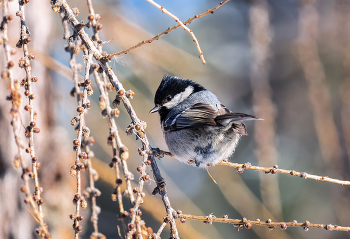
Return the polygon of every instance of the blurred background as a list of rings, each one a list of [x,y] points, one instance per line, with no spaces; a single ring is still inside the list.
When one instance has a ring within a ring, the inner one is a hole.
[[[228,109],[257,116],[266,120],[246,123],[249,136],[243,136],[234,154],[228,161],[270,167],[277,164],[281,168],[345,180],[349,180],[350,138],[350,24],[350,0],[329,1],[264,0],[235,0],[227,3],[212,14],[199,19],[188,25],[197,37],[207,63],[203,65],[191,36],[180,28],[151,43],[145,45],[115,59],[110,64],[126,90],[131,89],[136,93],[131,102],[139,118],[147,122],[147,134],[152,146],[167,150],[160,127],[158,115],[148,113],[153,106],[154,94],[163,76],[167,74],[194,80],[213,92]],[[185,214],[205,216],[212,213],[217,217],[241,218],[280,221],[296,221],[350,226],[350,187],[284,175],[273,175],[246,170],[240,175],[235,169],[222,166],[211,167],[210,172],[217,184],[212,181],[206,171],[179,162],[172,158],[166,157],[157,161],[166,183],[171,205]],[[38,135],[38,157],[42,164],[44,208],[45,215],[57,238],[70,238],[73,233],[68,215],[75,211],[71,201],[75,192],[75,179],[68,174],[75,157],[70,143],[77,136],[69,121],[76,113],[76,99],[68,95],[73,86],[69,67],[69,54],[64,51],[65,42],[59,15],[52,11],[49,3],[33,0],[27,6],[27,16],[36,60],[33,64],[33,74],[42,74],[41,82],[37,88],[39,119],[43,133]],[[134,45],[155,35],[174,25],[175,21],[147,2],[132,0],[126,1],[104,0],[93,2],[96,13],[100,14],[103,28],[99,33],[102,40],[109,42],[103,46],[105,52],[114,53]],[[23,199],[17,192],[21,184],[19,174],[13,167],[13,136],[9,127],[9,102],[2,99],[0,125],[3,135],[0,146],[0,188],[11,190],[0,195],[0,222],[3,238],[32,238],[31,231],[18,232],[18,228],[35,228],[35,223],[23,205],[15,204]],[[111,161],[112,149],[107,145],[108,123],[101,115],[98,105],[99,92],[94,84],[95,93],[90,98],[92,106],[85,120],[96,142],[92,148],[97,159],[96,166],[101,176],[95,186],[103,192],[96,202],[102,208],[99,217],[99,230],[108,238],[118,238],[117,230],[119,209],[117,203],[111,200],[115,172],[106,165]],[[239,230],[232,225],[215,223],[209,225],[195,221],[188,221],[184,224],[177,223],[181,238],[350,238],[349,233],[311,229],[306,232],[301,228],[294,228],[270,230],[266,227]],[[211,0],[174,1],[158,0],[159,4],[183,21],[216,6],[220,2]],[[122,141],[129,148],[130,156],[127,162],[132,173],[138,178],[137,167],[142,163],[137,151],[141,144],[133,136],[126,136],[125,129],[131,121],[124,108],[120,106],[121,115],[116,120]],[[159,195],[149,196],[145,197],[142,219],[156,232],[166,214]],[[85,1],[68,0],[68,4],[79,9],[78,19],[87,22],[88,10]],[[82,238],[89,238],[93,228],[86,208]],[[19,37],[15,16],[10,31],[13,47]],[[153,181],[145,184],[145,190],[151,193],[156,185]],[[17,10],[16,2],[10,2],[10,11],[14,17]],[[9,94],[2,83],[0,89],[3,96]],[[169,238],[169,227],[162,234],[162,238]],[[18,72],[18,79],[23,78],[24,72]],[[114,99],[115,93],[110,91],[110,100]],[[129,208],[128,200],[124,199],[125,207]],[[23,54],[18,50],[18,58]],[[80,54],[78,61],[83,62]]]

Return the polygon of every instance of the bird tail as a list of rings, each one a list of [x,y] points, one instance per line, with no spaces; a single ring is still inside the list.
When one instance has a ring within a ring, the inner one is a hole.
[[[215,121],[223,126],[226,126],[232,123],[232,127],[235,132],[236,133],[242,135],[247,135],[246,127],[244,123],[241,121],[256,120],[264,120],[255,116],[250,115],[241,113],[225,113],[227,114],[219,115],[215,118]]]
[[[227,114],[219,115],[215,118],[215,121],[221,124],[225,125],[225,122],[227,122],[226,125],[230,122],[236,122],[252,120],[262,120],[262,119],[255,116],[250,115],[242,113],[225,113]]]

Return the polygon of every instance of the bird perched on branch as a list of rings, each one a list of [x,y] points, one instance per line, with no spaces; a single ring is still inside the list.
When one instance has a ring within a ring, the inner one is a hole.
[[[227,109],[220,102],[213,93],[194,81],[166,75],[162,80],[156,92],[154,100],[155,106],[149,113],[159,112],[161,124],[165,140],[170,152],[179,161],[201,167],[212,166],[227,158],[234,152],[241,135],[247,135],[245,124],[241,121],[260,119],[254,116],[241,113],[233,113]]]

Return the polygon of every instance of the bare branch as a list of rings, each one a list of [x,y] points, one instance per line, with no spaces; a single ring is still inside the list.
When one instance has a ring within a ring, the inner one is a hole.
[[[109,60],[113,58],[114,57],[124,54],[126,54],[130,51],[149,43],[154,42],[152,41],[157,40],[161,37],[178,28],[181,27],[181,24],[177,24],[176,26],[170,27],[166,30],[149,39],[145,40],[144,40],[133,46],[119,52],[112,54],[108,55],[108,58]],[[188,19],[188,20],[182,23],[185,25],[189,24],[193,21],[207,15],[212,14],[213,14],[215,10],[216,10],[222,6],[230,0],[225,0],[218,5],[211,9],[210,9],[203,13]]]
[[[78,116],[74,117],[72,121],[76,120],[78,123],[77,130],[78,128],[77,138],[73,140],[73,148],[76,152],[75,163],[72,167],[71,174],[77,177],[77,189],[73,201],[76,207],[76,213],[71,217],[73,221],[73,228],[75,232],[75,239],[78,239],[79,234],[82,228],[79,224],[80,219],[81,221],[80,210],[80,205],[82,208],[86,208],[86,202],[84,197],[82,197],[81,178],[81,171],[86,168],[82,160],[87,158],[87,154],[84,152],[83,147],[83,132],[86,128],[85,123],[85,111],[89,108],[87,104],[88,103],[87,94],[88,88],[91,85],[87,82],[85,83],[78,82],[77,71],[77,66],[75,60],[75,54],[72,54],[70,64],[74,73],[73,74],[73,78],[75,86],[74,89],[75,94],[72,94],[77,96],[78,107],[77,108]],[[92,54],[86,62],[87,73],[90,67]],[[80,87],[82,86],[85,88],[81,94]],[[79,40],[75,45],[80,45]]]
[[[143,197],[145,198],[144,202],[141,206],[142,210],[148,213],[157,221],[160,223],[164,223],[164,212],[161,203],[160,198],[154,197],[146,191],[144,191],[145,196]],[[97,171],[100,172],[100,179],[104,181],[113,187],[115,186],[115,182],[114,175],[108,171],[109,165],[96,158],[92,158],[93,163]],[[189,238],[206,238],[196,231],[193,227],[188,224],[181,225],[182,231],[182,237]],[[178,189],[173,185],[172,189],[175,190],[174,192],[183,197],[183,202],[193,209],[191,210],[197,211],[200,215],[201,210],[197,209],[195,204],[191,201]],[[135,182],[131,182],[132,187],[138,187]],[[150,227],[148,231],[153,231]],[[216,229],[212,229],[214,233]]]
[[[267,221],[263,222],[259,220],[247,220],[246,218],[240,219],[229,219],[226,217],[221,218],[217,218],[213,215],[205,216],[195,216],[187,214],[178,214],[178,218],[182,219],[182,220],[186,219],[193,220],[202,221],[205,223],[210,224],[213,222],[226,223],[233,224],[241,229],[245,229],[243,228],[249,229],[253,226],[263,226],[268,227],[269,230],[272,230],[278,227],[284,230],[288,227],[302,227],[306,232],[311,228],[318,228],[333,231],[343,231],[350,232],[350,227],[344,227],[336,225],[328,224],[313,224],[308,221],[301,223],[296,222],[298,221],[288,222],[272,222],[270,218]]]
[[[125,217],[127,212],[124,211],[124,207],[122,199],[122,195],[120,187],[123,181],[120,176],[120,171],[119,167],[121,166],[124,174],[126,185],[126,192],[132,206],[135,205],[135,199],[131,185],[131,180],[135,179],[134,176],[129,170],[126,161],[129,157],[129,153],[127,147],[122,142],[119,135],[118,129],[113,116],[118,117],[120,112],[117,108],[113,109],[111,108],[108,95],[108,89],[114,89],[107,85],[107,79],[105,71],[101,73],[103,80],[102,82],[98,71],[98,67],[96,67],[94,71],[95,79],[101,95],[99,101],[99,105],[102,110],[102,115],[107,116],[108,120],[109,131],[108,144],[112,146],[113,156],[111,164],[110,162],[110,167],[114,168],[116,177],[116,184],[115,189],[112,195],[112,199],[118,201],[120,213],[119,217],[122,221],[124,232],[125,234],[131,230],[125,225]],[[102,25],[96,22],[102,18],[97,14],[95,12],[91,0],[87,0],[90,15],[88,17],[89,23],[88,27],[91,25],[93,29],[94,35],[92,39],[100,52],[102,53],[102,45],[97,31],[102,29]],[[141,232],[141,213],[138,211],[132,211],[132,220],[131,224],[135,223],[137,232],[139,237],[142,237]],[[132,98],[134,94],[132,91],[127,91],[126,95]],[[119,103],[115,102],[116,106]]]
[[[193,40],[195,43],[197,47],[199,54],[200,59],[201,59],[203,64],[206,64],[206,62],[204,58],[203,53],[200,47],[197,39],[194,34],[192,30],[185,26],[184,23],[181,22],[179,18],[178,18],[174,15],[168,11],[162,6],[161,6],[153,1],[154,0],[146,0],[159,9],[164,13],[168,15],[172,18],[178,23],[192,36]]]
[[[26,73],[26,77],[20,84],[25,87],[25,96],[29,98],[29,104],[23,108],[30,113],[30,124],[26,127],[25,136],[29,139],[28,146],[25,150],[26,153],[30,153],[32,164],[32,168],[26,167],[23,154],[24,145],[19,135],[19,131],[21,127],[20,107],[23,101],[22,97],[18,91],[20,86],[19,82],[13,78],[12,68],[14,67],[14,63],[10,57],[16,53],[15,49],[11,49],[8,38],[8,23],[12,20],[12,16],[8,14],[8,0],[1,1],[3,5],[3,16],[0,28],[2,35],[2,44],[3,42],[5,52],[6,68],[8,68],[1,73],[2,78],[7,82],[7,86],[10,91],[10,95],[6,98],[12,101],[12,107],[10,112],[12,115],[12,119],[11,123],[13,128],[14,135],[17,148],[17,154],[14,160],[14,164],[16,168],[21,168],[22,173],[21,177],[24,183],[20,190],[25,196],[24,202],[29,205],[28,209],[33,216],[40,225],[40,227],[36,232],[43,238],[51,238],[43,218],[42,205],[44,201],[41,197],[42,189],[39,184],[38,175],[37,171],[40,167],[34,152],[34,133],[39,133],[40,131],[35,122],[37,117],[36,112],[34,112],[33,101],[36,97],[32,89],[32,83],[37,81],[37,77],[31,77],[31,67],[30,60],[34,59],[34,54],[29,54],[27,45],[30,41],[28,28],[26,27],[24,11],[24,2],[19,0],[19,11],[15,14],[20,17],[21,23],[21,29],[20,39],[17,45],[18,48],[24,47],[23,48],[24,57],[19,60],[19,67],[24,69]],[[29,179],[34,177],[34,193],[32,194],[30,190]]]
[[[107,90],[108,86],[101,79],[97,69],[95,69],[94,74],[95,80],[100,92],[99,105],[102,111],[102,116],[107,117],[109,130],[108,144],[112,147],[112,151],[113,155],[110,167],[114,168],[116,177],[115,182],[117,182],[115,185],[115,189],[112,195],[112,199],[118,201],[120,214],[119,217],[122,221],[124,232],[126,232],[127,228],[125,224],[124,219],[125,214],[124,207],[122,200],[121,185],[123,180],[121,179],[119,166],[121,166],[125,177],[127,195],[130,201],[131,205],[133,205],[135,200],[132,189],[131,184],[131,180],[135,177],[128,169],[126,162],[129,156],[128,149],[122,142],[120,138],[118,129],[114,118],[119,116],[120,112],[117,108],[113,109],[111,108]],[[102,77],[105,76],[104,71]]]
[[[29,138],[28,147],[32,161],[32,166],[35,189],[34,194],[35,198],[34,200],[38,202],[38,209],[41,216],[43,218],[42,206],[43,200],[41,197],[40,185],[39,184],[37,169],[40,168],[40,163],[37,162],[37,158],[35,157],[34,140],[34,133],[39,133],[40,129],[36,126],[37,114],[34,110],[34,100],[36,96],[33,92],[32,84],[38,81],[37,77],[32,77],[31,72],[31,65],[30,61],[35,58],[34,54],[29,54],[28,48],[28,44],[30,41],[30,35],[28,27],[26,26],[24,6],[24,2],[20,0],[19,3],[19,11],[15,14],[20,17],[21,23],[20,39],[16,45],[20,49],[22,46],[24,57],[19,60],[19,66],[24,69],[26,73],[26,78],[20,84],[24,86],[25,90],[24,94],[28,98],[29,102],[25,107],[29,111],[30,117],[30,125],[26,127],[25,136]]]
[[[76,193],[73,199],[73,203],[76,209],[75,214],[71,214],[70,217],[73,221],[73,227],[75,239],[79,239],[79,234],[82,230],[82,228],[79,224],[83,218],[80,214],[80,207],[85,208],[87,207],[87,203],[85,199],[82,195],[81,180],[81,171],[85,169],[84,159],[86,161],[89,157],[86,151],[86,140],[89,135],[89,130],[85,124],[85,111],[90,107],[90,103],[87,98],[87,96],[92,94],[91,82],[88,78],[92,62],[92,54],[89,54],[85,55],[86,60],[85,73],[85,79],[83,82],[79,81],[78,71],[82,70],[82,66],[76,63],[76,55],[79,54],[79,50],[81,45],[81,39],[77,37],[70,37],[70,34],[68,26],[68,22],[62,9],[59,11],[64,30],[64,37],[67,41],[66,51],[70,53],[70,59],[69,64],[72,70],[74,86],[70,94],[77,97],[77,102],[78,106],[77,108],[78,116],[73,117],[71,121],[71,126],[76,126],[77,134],[77,138],[73,140],[73,148],[75,151],[75,163],[71,168],[70,173],[72,176],[76,176],[77,184],[77,188]],[[87,163],[90,173],[91,169],[89,163]],[[83,92],[79,89],[82,87],[84,88]],[[93,207],[93,214],[96,212]]]
[[[139,182],[139,191],[135,200],[135,204],[131,213],[132,221],[135,221],[135,214],[138,210],[139,205],[143,201],[142,197],[142,193],[144,182],[150,178],[145,172],[149,160],[148,155],[153,155],[145,132],[146,124],[138,118],[134,110],[122,85],[112,70],[108,65],[106,60],[107,60],[97,48],[93,42],[85,32],[81,24],[76,18],[72,10],[67,3],[66,0],[62,0],[62,2],[52,2],[54,10],[60,7],[64,10],[65,17],[68,21],[72,28],[75,36],[79,37],[82,41],[82,44],[85,46],[98,62],[100,66],[106,74],[114,88],[116,89],[117,93],[116,99],[114,100],[115,106],[122,101],[132,121],[132,122],[126,131],[135,133],[142,143],[142,148],[140,151],[143,155],[143,160],[141,170],[140,168],[141,176]],[[160,195],[161,195],[165,206],[167,210],[167,215],[170,219],[171,234],[171,238],[179,238],[174,218],[174,209],[171,208],[169,199],[166,192],[165,185],[164,183]],[[159,171],[154,170],[153,174],[157,178],[162,178]],[[131,231],[135,229],[135,224],[130,223],[128,227]],[[150,156],[152,162],[156,164],[153,156]],[[131,234],[127,234],[126,237],[129,238]]]
[[[157,233],[156,234],[156,238],[159,239],[160,239],[160,236],[162,232],[167,224],[166,222],[163,222],[160,227]]]
[[[350,185],[350,181],[346,181],[335,179],[330,178],[327,176],[322,176],[314,175],[303,172],[299,172],[292,170],[279,169],[277,165],[276,165],[272,167],[267,167],[253,166],[249,163],[241,164],[223,161],[218,164],[219,165],[232,167],[237,169],[237,172],[242,173],[244,169],[259,171],[264,172],[267,174],[271,173],[272,174],[280,173],[305,178],[313,179],[317,181],[322,181],[334,183],[342,185]]]

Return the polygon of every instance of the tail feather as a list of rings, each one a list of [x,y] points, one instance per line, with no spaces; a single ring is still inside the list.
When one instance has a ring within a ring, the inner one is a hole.
[[[215,119],[215,121],[220,124],[224,126],[232,122],[239,122],[251,120],[263,120],[259,118],[258,117],[242,113],[226,113],[228,114],[218,115]]]

